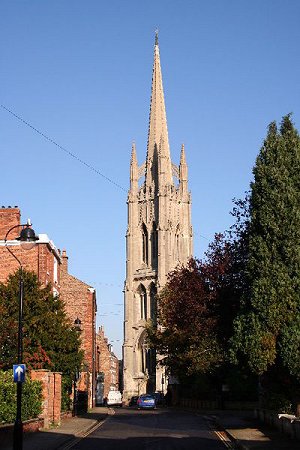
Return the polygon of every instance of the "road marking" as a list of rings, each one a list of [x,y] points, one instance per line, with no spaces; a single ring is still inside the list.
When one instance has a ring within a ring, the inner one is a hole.
[[[205,420],[209,428],[222,442],[228,449],[234,450],[235,446],[233,442],[230,439],[225,431],[215,430],[215,427],[213,427],[212,422],[214,422],[215,416],[208,416],[202,415],[202,418]],[[201,416],[200,414],[196,414],[199,416]]]
[[[214,432],[217,436],[228,449],[234,449],[234,447],[232,443],[226,435],[226,433],[219,431],[214,431]]]
[[[86,437],[95,431],[102,426],[105,422],[109,420],[109,416],[102,421],[100,422],[95,424],[92,428],[85,432],[81,433],[78,434],[76,438],[69,443],[62,447],[61,450],[68,450],[72,448],[79,442],[84,438]]]

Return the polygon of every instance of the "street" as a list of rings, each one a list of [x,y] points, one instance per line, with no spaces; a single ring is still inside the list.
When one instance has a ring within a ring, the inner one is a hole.
[[[230,447],[229,443],[222,441],[220,436],[210,429],[209,422],[202,416],[195,413],[162,409],[158,409],[153,411],[145,410],[139,410],[128,408],[121,408],[119,409],[110,409],[110,415],[104,423],[89,435],[78,442],[71,448],[75,450],[91,450],[95,449],[116,450],[155,450],[220,450]]]

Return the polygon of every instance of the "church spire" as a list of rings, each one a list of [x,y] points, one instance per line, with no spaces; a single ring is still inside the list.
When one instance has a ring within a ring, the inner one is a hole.
[[[158,42],[158,31],[155,35],[154,58],[152,80],[152,85],[149,122],[146,169],[146,185],[151,185],[156,176],[154,172],[153,162],[156,167],[155,157],[157,152],[158,164],[160,166],[160,159],[163,159],[164,175],[164,184],[173,184],[172,172],[167,125],[166,113],[161,71],[159,47]],[[157,173],[158,182],[160,185],[159,175]],[[161,146],[161,142],[163,142],[164,146]]]

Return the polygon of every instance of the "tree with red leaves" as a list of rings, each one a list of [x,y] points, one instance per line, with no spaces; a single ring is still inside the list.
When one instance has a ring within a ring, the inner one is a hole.
[[[169,274],[167,283],[158,297],[158,326],[150,324],[147,328],[150,343],[163,358],[163,362],[173,374],[180,376],[212,372],[222,365],[226,359],[228,347],[228,341],[232,334],[232,324],[238,308],[242,289],[244,288],[241,274],[244,258],[241,257],[241,246],[239,239],[235,239],[218,234],[207,252],[205,262],[191,258],[186,266],[179,267]]]

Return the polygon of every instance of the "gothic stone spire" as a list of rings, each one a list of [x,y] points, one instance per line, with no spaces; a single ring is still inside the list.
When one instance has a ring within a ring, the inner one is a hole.
[[[172,168],[169,145],[166,114],[160,61],[160,57],[157,33],[155,34],[154,59],[152,79],[152,86],[149,123],[147,152],[146,167],[146,184],[147,186],[151,185],[153,181],[157,181],[160,184],[173,184],[172,173]],[[155,170],[153,170],[153,164],[157,167],[155,160],[156,153],[158,160],[158,165],[160,165],[159,159],[163,159],[163,177],[161,180],[159,174],[155,174]],[[161,144],[163,141],[163,147]]]

